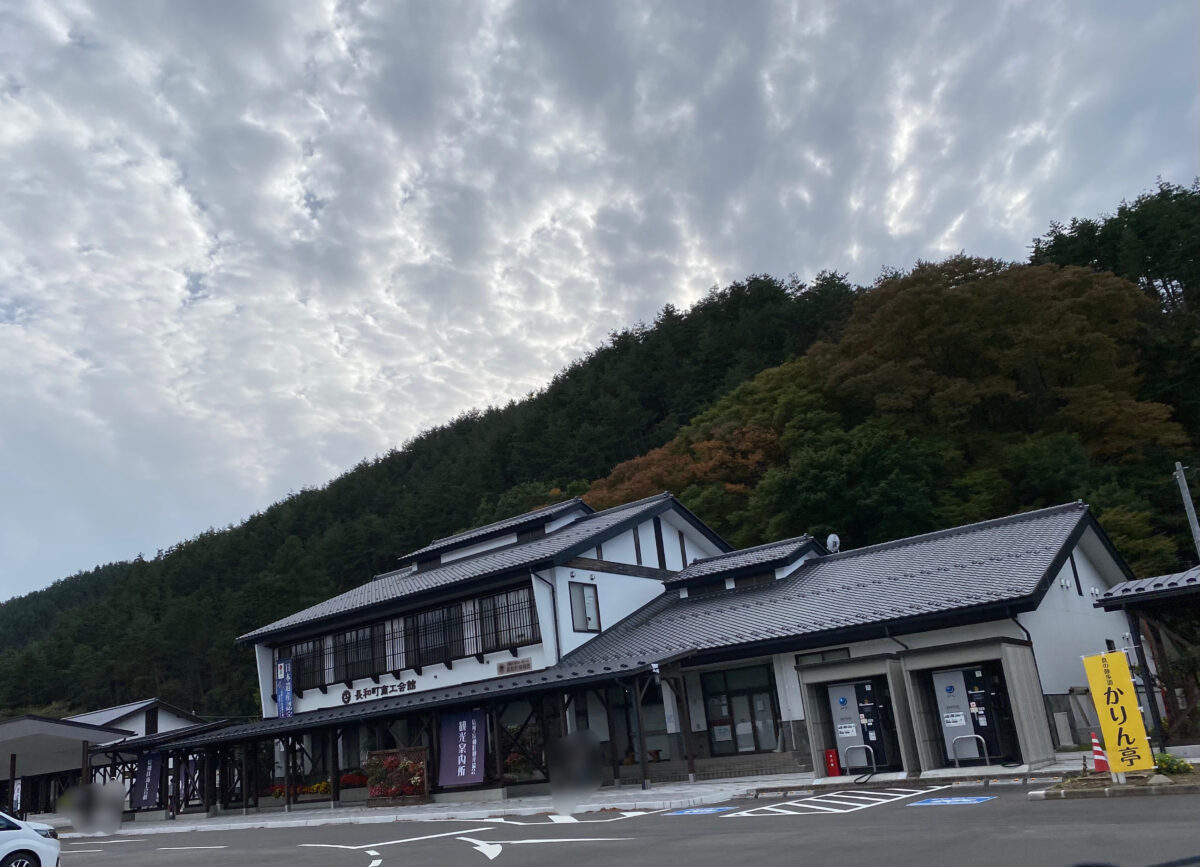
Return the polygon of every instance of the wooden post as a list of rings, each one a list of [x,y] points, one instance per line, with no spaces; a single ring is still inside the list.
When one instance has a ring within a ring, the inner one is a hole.
[[[15,813],[15,793],[17,760],[17,756],[14,752],[10,754],[9,771],[8,811],[11,815]]]
[[[621,758],[618,754],[617,750],[616,729],[611,704],[606,687],[597,690],[597,694],[604,708],[609,736],[609,748],[611,760],[614,786],[619,786],[621,782],[620,774]]]
[[[339,743],[340,739],[338,731],[335,727],[329,730],[328,744],[328,765],[330,776],[331,808],[336,808],[340,802],[340,780]]]
[[[634,700],[635,717],[638,733],[638,742],[640,762],[641,782],[641,787],[647,790],[650,786],[648,775],[648,760],[644,721],[642,710],[642,690],[639,684],[639,679],[635,677],[630,694]]]
[[[504,752],[502,742],[502,729],[501,716],[503,711],[499,705],[493,704],[490,708],[490,715],[492,722],[495,759],[495,770],[498,783],[503,783],[504,773]]]
[[[249,767],[248,755],[250,748],[250,744],[243,744],[241,748],[241,785],[242,815],[248,815],[250,792]]]
[[[291,749],[290,736],[285,735],[282,740],[283,741],[284,767],[284,781],[285,795],[284,802],[285,812],[290,812],[291,808],[291,790],[292,786],[291,779]]]
[[[164,810],[169,816],[170,796],[169,758],[169,754],[163,752],[159,754],[159,784],[158,788],[159,794],[157,806]]]
[[[213,782],[216,776],[215,771],[215,756],[211,750],[205,750],[202,755],[202,768],[200,778],[203,795],[203,807],[206,813],[211,811],[216,802],[214,797]]]
[[[90,758],[89,751],[90,743],[85,740],[81,742],[81,785],[86,785],[90,783]]]

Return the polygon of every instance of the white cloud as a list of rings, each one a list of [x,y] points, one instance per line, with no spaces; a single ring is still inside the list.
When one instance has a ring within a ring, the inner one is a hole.
[[[154,549],[241,516],[336,473],[468,408],[527,394],[613,329],[695,299],[709,286],[757,272],[809,274],[835,267],[866,283],[884,263],[901,266],[954,249],[1017,259],[1051,219],[1094,214],[1148,187],[1157,175],[1186,182],[1197,172],[1196,7],[1180,2],[1070,10],[1056,6],[917,3],[868,10],[839,4],[415,3],[147,3],[31,2],[0,8],[0,544],[0,597],[30,589],[81,567]]]

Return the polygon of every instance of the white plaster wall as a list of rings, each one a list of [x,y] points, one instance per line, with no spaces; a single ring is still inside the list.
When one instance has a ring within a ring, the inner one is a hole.
[[[1029,631],[1033,639],[1034,656],[1042,683],[1043,692],[1047,694],[1065,694],[1072,686],[1083,687],[1087,682],[1081,660],[1081,656],[1105,652],[1107,639],[1112,640],[1117,648],[1124,648],[1131,643],[1122,637],[1129,630],[1122,612],[1108,612],[1092,607],[1096,599],[1090,592],[1092,587],[1104,592],[1110,586],[1087,555],[1077,547],[1074,556],[1083,592],[1083,596],[1078,595],[1069,561],[1065,564],[1036,611],[1019,615],[1019,620]]]
[[[607,715],[603,704],[593,691],[589,690],[586,694],[588,721],[588,727],[590,731],[595,732],[601,741],[609,741],[609,735]]]
[[[684,531],[688,560],[701,559],[721,553],[715,545],[672,508],[660,515],[663,531],[664,553],[667,568],[678,572],[683,566],[679,548],[678,531]],[[632,530],[628,530],[601,543],[603,560],[637,566],[637,561]],[[658,568],[653,518],[638,525],[643,567]],[[595,557],[595,552],[584,555]]]
[[[804,563],[818,556],[815,551],[809,551],[793,563],[776,569],[775,576],[777,580],[784,578],[798,570]]]
[[[497,548],[515,544],[517,540],[517,533],[512,533],[489,539],[473,544],[443,552],[440,556],[440,563],[447,563]]]
[[[274,691],[274,652],[271,647],[259,643],[255,648],[256,664],[262,713],[264,718],[273,718],[277,717],[276,704],[271,698]]]
[[[194,721],[180,716],[169,711],[164,708],[159,708],[158,723],[158,729],[160,733],[163,732],[172,731],[191,726],[196,724]]]
[[[692,673],[685,674],[685,681],[687,689],[692,732],[700,732],[707,730],[706,710],[704,702],[702,686],[699,673]]]
[[[554,573],[558,600],[558,618],[563,656],[581,646],[599,633],[574,632],[571,610],[569,586],[571,582],[593,584],[598,588],[597,599],[599,605],[601,630],[606,630],[647,604],[664,591],[663,583],[654,579],[578,569],[563,566],[556,569]],[[605,549],[606,558],[608,553],[606,544]]]
[[[774,673],[781,719],[785,721],[800,721],[805,719],[803,698],[799,682],[799,676],[795,669],[795,654],[778,654],[773,657]]]
[[[567,525],[590,513],[581,508],[572,511],[549,522],[545,526],[545,532],[548,533]]]
[[[513,660],[513,656],[506,650],[484,655],[483,664],[473,657],[454,660],[452,670],[439,663],[424,667],[420,676],[410,670],[403,671],[398,679],[389,674],[381,675],[378,686],[388,686],[402,682],[416,681],[416,688],[405,692],[419,692],[478,682],[501,677],[497,672],[498,663]],[[372,689],[377,686],[369,677],[354,682],[349,688],[341,683],[328,685],[326,694],[322,694],[318,689],[306,690],[302,697],[294,697],[294,710],[296,714],[327,708],[344,706],[343,693],[348,689],[352,696],[356,690]],[[517,658],[530,658],[534,672],[547,667],[553,662],[542,643],[519,648]],[[267,717],[276,716],[276,703],[270,699],[273,684],[266,694],[270,709]],[[350,704],[361,705],[369,703],[371,698],[350,701]],[[392,693],[385,697],[395,697],[399,693]]]

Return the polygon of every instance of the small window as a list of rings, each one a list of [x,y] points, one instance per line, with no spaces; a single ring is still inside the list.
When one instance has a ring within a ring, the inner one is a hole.
[[[1111,639],[1106,639],[1106,647],[1108,652],[1115,652],[1117,648],[1115,642]]]
[[[597,632],[601,631],[598,601],[598,588],[593,584],[573,582],[569,583],[573,628],[575,632]]]
[[[735,579],[734,585],[735,589],[744,589],[767,585],[774,582],[775,578],[774,573],[767,573],[756,575],[739,577]]]
[[[796,664],[802,666],[837,660],[850,658],[849,648],[843,648],[800,654],[796,655]]]

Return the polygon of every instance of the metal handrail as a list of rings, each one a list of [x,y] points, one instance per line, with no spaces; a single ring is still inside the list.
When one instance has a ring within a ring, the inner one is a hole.
[[[980,743],[985,761],[985,766],[990,766],[990,758],[988,753],[986,740],[981,735],[975,734],[970,734],[957,737],[952,740],[951,749],[956,768],[960,768],[960,759],[957,753],[957,743],[962,740],[967,739],[977,739]]]
[[[847,767],[848,765],[848,755],[851,750],[859,748],[862,748],[868,751],[872,769],[872,774],[877,773],[877,765],[874,750],[869,744],[856,744],[845,747],[845,752],[847,756]]]

